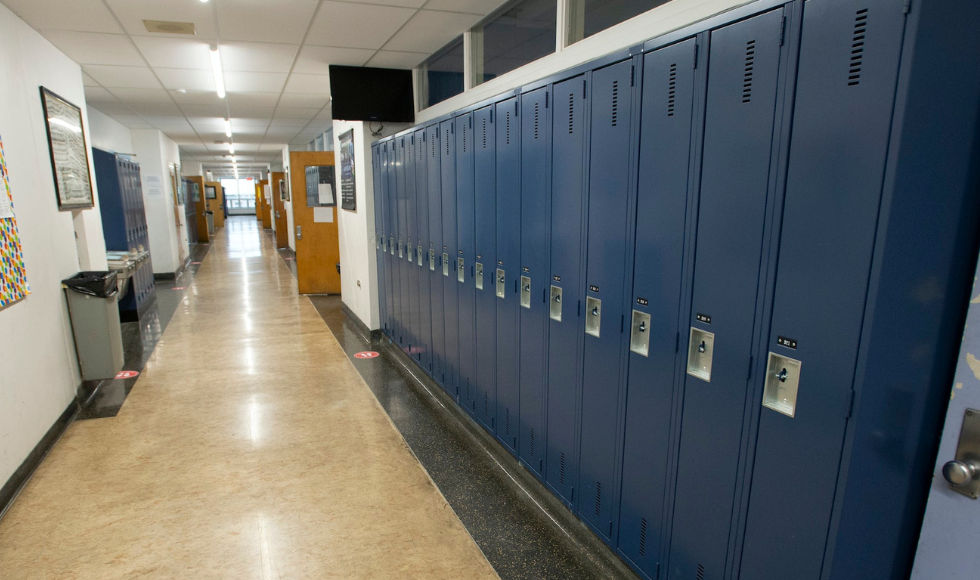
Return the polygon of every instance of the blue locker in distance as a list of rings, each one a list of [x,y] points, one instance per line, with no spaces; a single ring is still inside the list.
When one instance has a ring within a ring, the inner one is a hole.
[[[520,310],[518,282],[520,277],[521,241],[521,138],[518,98],[514,97],[495,104],[496,127],[495,144],[496,165],[495,170],[495,211],[496,215],[495,238],[495,256],[493,270],[493,290],[496,301],[496,334],[495,338],[496,372],[497,438],[511,454],[517,454],[520,429],[520,382],[519,369],[520,335],[519,326]]]
[[[383,224],[383,204],[381,191],[381,147],[380,143],[373,143],[372,148],[373,165],[372,169],[373,185],[373,208],[374,214],[378,293],[379,299],[379,322],[382,332],[386,332],[387,322],[385,285],[385,236]]]
[[[577,503],[579,515],[609,542],[614,542],[618,514],[618,483],[624,384],[625,328],[628,238],[628,217],[631,211],[631,135],[633,62],[628,60],[594,71],[591,80],[590,156],[589,173],[586,296],[584,304],[585,332],[583,352],[580,477],[581,497]]]
[[[686,374],[677,469],[668,579],[722,578],[729,560],[729,549],[748,394],[748,376],[752,355],[767,204],[781,51],[780,40],[783,9],[777,9],[711,32],[692,299],[689,318],[692,331],[682,330],[682,334],[701,333],[690,344],[688,358],[697,367]],[[701,343],[704,349],[704,364],[698,364]]]
[[[687,215],[695,86],[695,39],[690,39],[644,55],[633,278],[631,330],[618,548],[626,559],[650,577],[656,576],[660,554],[670,440],[671,415],[678,356],[685,231]]]
[[[474,184],[475,210],[474,227],[475,255],[474,259],[475,323],[475,365],[476,399],[475,414],[479,422],[492,433],[495,427],[496,403],[495,373],[496,319],[496,304],[494,278],[495,266],[496,208],[495,151],[494,104],[474,112]]]
[[[399,277],[397,254],[398,240],[397,236],[396,203],[394,188],[394,175],[395,143],[393,138],[384,144],[383,183],[383,194],[385,198],[385,219],[388,238],[387,273],[386,279],[388,293],[389,333],[390,337],[397,345],[398,341],[400,314],[400,303],[398,299]]]
[[[416,353],[416,361],[426,372],[430,372],[432,331],[431,326],[430,279],[428,265],[429,232],[428,225],[428,170],[426,154],[427,141],[424,128],[414,132],[413,144],[413,152],[416,180],[416,218],[415,265],[413,266],[418,272],[418,318]]]
[[[543,477],[547,443],[546,430],[545,405],[547,379],[548,309],[547,293],[549,284],[551,186],[550,181],[551,147],[550,99],[549,86],[521,94],[521,255],[518,285],[521,307],[519,320],[520,328],[519,372],[520,378],[520,415],[519,458],[538,478]]]
[[[405,269],[407,276],[407,283],[404,295],[406,302],[406,323],[408,331],[405,338],[405,348],[410,357],[417,360],[416,354],[418,349],[419,321],[419,306],[418,283],[419,273],[416,265],[415,252],[417,242],[416,185],[414,143],[414,132],[402,136],[402,164],[403,172],[399,174],[402,180],[403,199],[405,224],[403,229],[405,234]]]
[[[786,191],[771,325],[766,351],[802,363],[798,370],[773,357],[769,373],[756,379],[758,384],[787,368],[799,381],[795,397],[763,397],[741,567],[742,578],[816,580],[821,578],[838,478],[841,455],[858,354],[878,218],[905,21],[902,4],[880,0],[859,3],[823,0],[805,3]]]
[[[475,253],[474,228],[475,210],[474,187],[474,140],[473,113],[468,113],[454,118],[456,153],[456,214],[457,252],[454,259],[456,267],[458,321],[458,378],[459,404],[471,414],[475,414],[476,400],[475,366],[476,362],[474,329],[475,323],[475,297],[473,271]]]
[[[548,384],[547,408],[548,434],[546,484],[569,505],[575,500],[578,472],[578,445],[583,335],[584,270],[585,266],[584,223],[587,201],[585,193],[586,135],[586,76],[580,75],[554,85],[551,223],[551,254],[550,258]]]
[[[457,243],[456,220],[456,182],[455,151],[456,147],[453,120],[445,120],[440,125],[440,133],[442,141],[440,145],[442,196],[442,219],[443,245],[442,250],[443,300],[445,335],[445,349],[443,386],[452,397],[458,399],[458,364],[459,348],[458,315],[458,287],[456,268]]]
[[[407,351],[407,346],[410,342],[410,335],[411,331],[408,292],[410,285],[406,260],[407,250],[407,232],[405,168],[405,142],[403,136],[395,136],[395,160],[393,170],[394,177],[395,215],[395,229],[398,241],[396,268],[399,272],[396,299],[399,303],[398,342],[403,351]]]
[[[427,196],[427,211],[429,239],[427,254],[428,265],[426,272],[429,280],[431,328],[432,341],[430,346],[431,354],[429,373],[437,383],[444,386],[445,366],[445,305],[443,300],[442,251],[442,203],[440,139],[439,124],[432,124],[426,127],[426,154],[428,195]]]

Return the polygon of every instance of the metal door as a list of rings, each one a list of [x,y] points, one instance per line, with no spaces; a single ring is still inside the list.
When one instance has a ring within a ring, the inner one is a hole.
[[[455,161],[456,137],[454,133],[454,121],[448,120],[440,123],[442,142],[440,147],[441,163],[442,224],[443,240],[442,255],[443,307],[445,318],[445,365],[443,386],[452,397],[458,398],[458,356],[459,348],[458,319],[457,256],[456,203],[456,172]]]
[[[883,0],[868,0],[857,5],[841,0],[812,0],[805,4],[785,201],[771,324],[766,351],[757,355],[769,360],[764,389],[741,568],[742,578],[793,578],[803,580],[820,578],[833,505],[867,295],[905,17],[901,4]]]
[[[549,488],[570,504],[574,502],[578,471],[578,443],[583,331],[582,310],[585,257],[584,236],[586,157],[585,151],[587,88],[585,75],[581,75],[554,85],[553,146],[551,221],[552,232],[548,299],[549,305],[548,397],[547,402],[548,436],[546,481]]]
[[[691,140],[695,95],[695,74],[696,40],[691,39],[645,54],[643,80],[632,302],[626,325],[630,333],[620,524],[619,549],[626,558],[651,578],[656,575],[660,557],[670,441],[671,412],[674,407],[674,391],[678,367],[681,318],[680,314],[686,225],[691,179]]]
[[[547,378],[548,312],[547,294],[549,275],[550,239],[550,183],[551,147],[550,98],[549,88],[545,87],[521,95],[521,254],[519,278],[514,280],[520,287],[520,349],[519,364],[520,386],[520,421],[519,458],[538,478],[543,476],[546,446],[545,419],[544,415]]]
[[[402,136],[402,157],[400,178],[404,209],[402,215],[405,219],[403,230],[405,235],[404,264],[407,280],[404,296],[406,305],[406,332],[404,349],[409,356],[416,360],[419,326],[419,273],[416,265],[415,252],[417,244],[416,187],[414,144],[414,133]]]
[[[417,325],[416,359],[425,372],[431,372],[431,348],[432,334],[431,325],[430,280],[428,262],[429,232],[428,225],[428,168],[426,154],[427,141],[425,128],[415,132],[413,154],[415,164],[416,186],[416,218],[415,263],[412,267],[417,270],[419,292]]]
[[[692,304],[689,320],[691,331],[682,331],[682,336],[696,336],[690,343],[684,395],[668,577],[678,579],[721,578],[725,575],[733,513],[740,510],[735,501],[743,442],[744,419],[756,322],[759,275],[766,216],[781,47],[782,12],[781,8],[711,32]]]
[[[495,150],[494,105],[474,112],[474,181],[475,203],[474,237],[475,243],[474,270],[475,303],[476,307],[475,322],[475,378],[476,388],[475,415],[482,425],[491,432],[495,430],[496,393],[495,384],[496,302],[494,278],[496,221],[495,216]]]
[[[511,453],[516,454],[518,449],[520,420],[519,331],[519,288],[521,248],[521,161],[519,103],[516,97],[502,101],[496,105],[496,163],[495,174],[496,252],[493,269],[493,289],[496,302],[496,322],[495,351],[496,356],[497,438]]]
[[[470,414],[476,414],[475,353],[475,298],[473,268],[475,252],[474,229],[475,209],[474,186],[474,143],[473,112],[454,118],[456,141],[456,210],[457,236],[456,271],[458,314],[458,378],[459,402]]]
[[[428,195],[427,202],[429,240],[427,255],[429,265],[427,271],[430,288],[430,309],[432,325],[431,359],[429,371],[434,380],[441,385],[445,385],[445,316],[443,296],[442,255],[442,216],[441,157],[440,152],[441,134],[439,124],[431,124],[426,129],[426,154]]]
[[[590,149],[586,289],[583,365],[580,476],[582,495],[578,503],[579,514],[607,541],[614,541],[618,516],[618,473],[625,377],[623,372],[626,355],[624,350],[628,239],[628,219],[631,209],[631,137],[633,61],[624,61],[592,72],[592,97],[590,105]]]

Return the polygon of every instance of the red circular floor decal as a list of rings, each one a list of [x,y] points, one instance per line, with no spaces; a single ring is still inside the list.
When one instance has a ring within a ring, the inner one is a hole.
[[[172,287],[171,290],[179,291],[186,290],[186,287]]]
[[[365,351],[363,352],[359,352],[354,355],[355,358],[362,359],[369,359],[378,357],[380,353],[373,351]]]
[[[138,371],[127,370],[129,371],[121,371],[115,375],[115,379],[126,379],[133,378],[139,375]]]
[[[197,261],[193,261],[195,262],[191,262],[191,265],[199,265],[203,262]]]

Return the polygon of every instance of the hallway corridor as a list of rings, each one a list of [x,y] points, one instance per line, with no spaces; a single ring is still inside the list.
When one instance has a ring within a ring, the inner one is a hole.
[[[0,522],[0,577],[4,579],[229,578],[237,579],[306,578],[496,578],[496,574],[404,442],[309,300],[297,294],[295,279],[253,217],[230,219],[218,236],[136,384],[116,417],[73,422]]]

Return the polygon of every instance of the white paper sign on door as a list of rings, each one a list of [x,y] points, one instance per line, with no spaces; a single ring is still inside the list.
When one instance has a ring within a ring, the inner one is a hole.
[[[333,223],[334,219],[334,207],[319,207],[314,209],[314,223]]]

